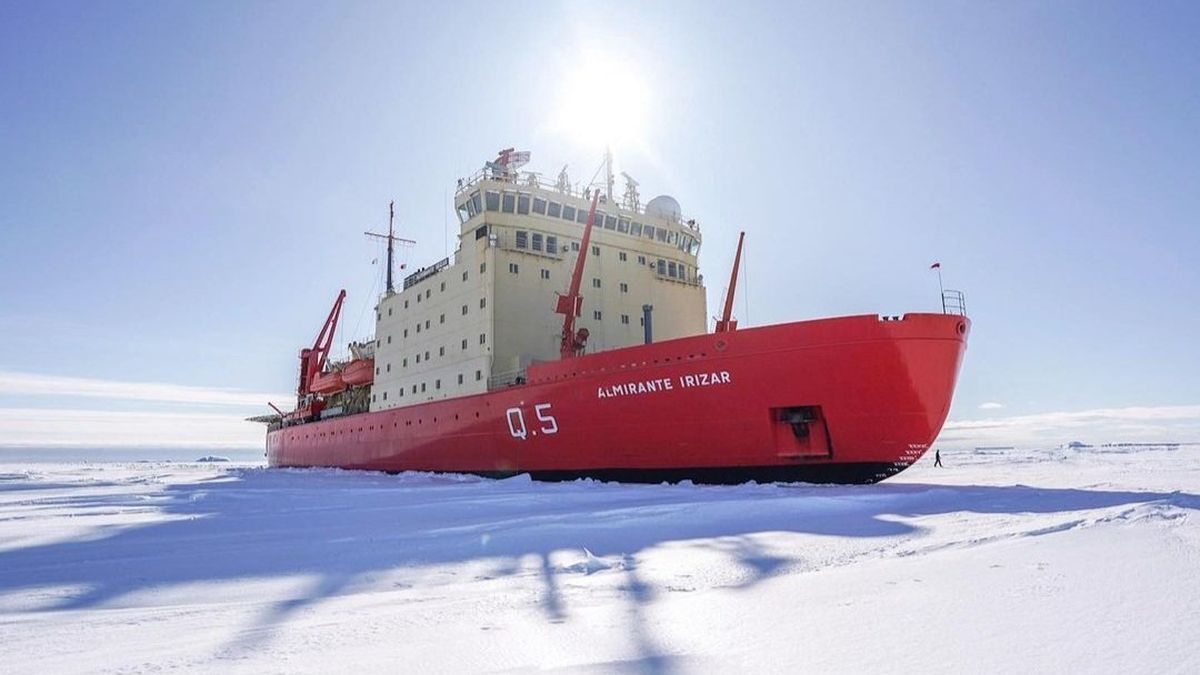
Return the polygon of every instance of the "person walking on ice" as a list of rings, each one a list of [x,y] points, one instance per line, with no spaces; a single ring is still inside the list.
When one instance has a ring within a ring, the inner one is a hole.
[[[934,467],[943,467],[942,461],[940,455],[940,449],[935,449],[935,460]]]

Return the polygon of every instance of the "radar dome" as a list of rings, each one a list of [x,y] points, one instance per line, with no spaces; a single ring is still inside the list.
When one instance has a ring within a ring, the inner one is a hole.
[[[676,199],[668,195],[660,195],[650,200],[647,204],[645,210],[648,215],[654,216],[677,222],[681,220],[682,213],[680,205]]]

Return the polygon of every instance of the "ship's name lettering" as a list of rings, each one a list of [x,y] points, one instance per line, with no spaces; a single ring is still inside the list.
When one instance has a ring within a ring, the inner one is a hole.
[[[649,380],[643,380],[598,387],[597,397],[601,399],[646,394],[682,389],[730,384],[732,375],[727,371],[716,371],[683,375],[672,378],[661,378]]]

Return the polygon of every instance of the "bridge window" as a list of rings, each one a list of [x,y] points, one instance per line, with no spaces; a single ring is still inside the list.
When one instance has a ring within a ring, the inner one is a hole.
[[[647,225],[645,227],[644,234],[647,238],[654,239],[656,230],[655,226]]]
[[[586,224],[589,212],[588,210],[583,209],[579,209],[576,214],[576,221],[581,224]],[[597,217],[599,220],[600,214],[598,212]],[[599,223],[601,221],[597,220],[595,223]]]
[[[615,216],[606,214],[604,220],[604,229],[610,230],[614,230],[616,227],[617,218]]]
[[[502,206],[501,210],[505,213],[515,213],[516,197],[513,193],[504,192],[502,198]]]
[[[472,215],[476,214],[482,211],[481,205],[481,201],[480,193],[477,191],[471,194],[471,203],[473,210]]]
[[[546,252],[550,254],[558,254],[558,245],[556,236],[548,235],[546,238]]]
[[[545,215],[547,203],[545,199],[540,197],[534,197],[533,202],[533,209],[534,213],[541,215]]]
[[[667,238],[667,231],[662,228],[658,228],[655,233],[655,237],[658,241],[666,243]]]
[[[521,230],[517,230],[515,234],[515,247],[519,249],[524,249],[528,248],[528,232]]]
[[[562,219],[570,221],[574,221],[576,216],[576,211],[575,207],[568,205],[563,205],[562,210]]]
[[[517,200],[517,213],[523,215],[528,215],[530,208],[530,196],[526,194],[519,194]]]
[[[531,239],[531,249],[534,251],[543,251],[544,238],[542,234],[538,233],[533,233]]]
[[[553,217],[557,218],[561,216],[562,212],[562,205],[556,202],[550,201],[547,208],[547,215]]]
[[[632,222],[630,226],[630,234],[633,236],[641,236],[643,227],[642,223],[636,222]]]
[[[619,218],[617,224],[617,231],[623,233],[629,233],[630,220],[623,218]]]

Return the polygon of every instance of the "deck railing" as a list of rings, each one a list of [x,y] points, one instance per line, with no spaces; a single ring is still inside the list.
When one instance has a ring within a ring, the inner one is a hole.
[[[961,291],[953,290],[944,290],[942,293],[942,308],[944,314],[956,314],[964,317],[967,313],[965,303],[965,296]]]

